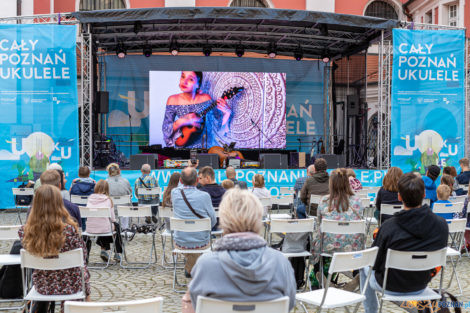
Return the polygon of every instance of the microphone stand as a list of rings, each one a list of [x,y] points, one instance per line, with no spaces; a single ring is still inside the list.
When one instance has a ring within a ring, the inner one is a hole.
[[[259,140],[258,151],[260,156],[261,148],[261,136],[262,134],[264,138],[272,144],[274,143],[268,138],[268,137],[261,129],[253,120],[254,119],[250,119],[253,126],[255,126],[259,133]]]
[[[131,116],[129,112],[128,114],[129,119],[130,131],[130,155],[132,155],[133,141],[133,135],[132,131]]]

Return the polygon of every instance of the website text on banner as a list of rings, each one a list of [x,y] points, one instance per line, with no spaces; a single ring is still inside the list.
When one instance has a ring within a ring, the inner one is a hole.
[[[465,134],[464,130],[465,94],[465,67],[464,63],[465,43],[464,30],[413,30],[393,29],[393,56],[392,97],[391,122],[391,160],[392,166],[400,167],[404,172],[415,171],[425,174],[427,167],[432,164],[442,166],[454,166],[458,169],[458,160],[464,156]]]
[[[290,169],[286,170],[266,169],[237,169],[237,179],[241,181],[245,181],[250,188],[252,187],[252,179],[255,174],[261,174],[264,176],[266,186],[270,191],[272,195],[278,195],[280,187],[293,187],[297,178],[304,176],[306,176],[307,170],[305,169]],[[364,187],[370,187],[381,186],[383,178],[386,173],[386,170],[369,170],[355,169],[356,176],[361,182]],[[181,169],[177,169],[173,170],[153,170],[150,174],[157,179],[159,186],[163,188],[167,186],[172,173],[181,171]],[[134,186],[135,181],[142,175],[140,171],[131,171],[126,170],[121,171],[121,175],[130,182],[131,186]],[[216,182],[220,183],[226,178],[225,174],[225,170],[216,169],[215,174]],[[107,171],[94,171],[91,176],[96,180],[107,178]],[[332,170],[328,170],[330,173]]]
[[[12,208],[14,204],[11,188],[16,187],[29,180],[36,180],[50,163],[60,163],[68,178],[77,176],[79,163],[78,130],[77,80],[76,63],[76,26],[66,25],[0,25],[0,112],[0,169],[3,175],[0,185],[0,208]]]

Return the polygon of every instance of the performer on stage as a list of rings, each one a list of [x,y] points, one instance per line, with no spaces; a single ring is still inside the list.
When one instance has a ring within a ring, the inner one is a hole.
[[[172,95],[168,98],[162,128],[165,142],[168,147],[175,147],[193,148],[202,146],[203,135],[206,134],[207,146],[214,145],[216,132],[227,132],[229,121],[232,111],[225,100],[221,98],[217,99],[217,109],[209,111],[206,115],[201,118],[200,115],[214,102],[209,95],[201,91],[203,76],[202,72],[186,71],[182,71],[179,84],[182,93]],[[184,136],[181,132],[183,126],[191,126],[200,130],[186,137],[187,141],[183,140]],[[178,137],[180,139],[177,143]]]

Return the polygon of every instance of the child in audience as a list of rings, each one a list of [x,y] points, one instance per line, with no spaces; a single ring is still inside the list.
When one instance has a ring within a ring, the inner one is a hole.
[[[426,176],[423,176],[422,179],[425,185],[425,197],[426,199],[430,199],[431,204],[437,200],[436,191],[436,184],[435,182],[437,178],[438,178],[440,174],[440,170],[439,166],[435,165],[430,165],[427,169]]]
[[[94,191],[95,183],[97,182],[91,178],[90,177],[90,171],[89,167],[85,166],[81,166],[79,167],[79,171],[78,173],[79,177],[73,180],[72,183],[70,190],[70,194],[73,195],[91,195]]]
[[[451,190],[451,192],[450,196],[456,196],[456,192],[454,191],[453,190],[455,180],[454,179],[451,175],[445,174],[443,174],[441,178],[441,185],[444,185],[442,184],[449,186]]]
[[[122,246],[119,226],[116,222],[113,203],[109,195],[109,185],[107,181],[103,180],[99,180],[96,185],[93,194],[88,197],[87,208],[109,208],[111,216],[111,225],[108,218],[92,217],[87,218],[86,231],[91,234],[109,233],[115,230],[118,235],[114,236],[115,244],[115,252],[114,259],[119,262],[121,258],[120,253],[122,253]],[[101,236],[97,238],[96,242],[101,248],[101,252],[100,256],[104,262],[108,262],[109,256],[110,245],[113,241],[112,236]],[[89,252],[91,248],[91,240],[87,240],[87,248]]]
[[[229,179],[226,179],[222,181],[221,185],[224,189],[228,190],[229,189],[234,188],[235,185],[233,181]]]
[[[451,194],[451,189],[448,185],[444,184],[442,184],[438,186],[437,191],[437,199],[438,199],[435,203],[450,203],[452,202],[448,200]],[[452,213],[435,213],[438,215],[442,217],[447,220],[448,219],[453,219],[454,217]],[[434,202],[431,206],[434,207]]]

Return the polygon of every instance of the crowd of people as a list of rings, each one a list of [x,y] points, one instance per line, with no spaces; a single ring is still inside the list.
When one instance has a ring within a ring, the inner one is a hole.
[[[82,230],[90,234],[115,232],[114,236],[100,237],[95,243],[101,248],[100,257],[107,262],[114,252],[114,259],[120,262],[122,250],[121,229],[129,228],[129,221],[125,219],[117,223],[112,196],[131,196],[134,191],[139,204],[152,205],[152,215],[145,223],[158,223],[158,206],[171,207],[175,218],[186,219],[209,218],[213,230],[221,229],[224,236],[213,244],[211,253],[202,255],[196,252],[185,255],[185,276],[192,279],[187,290],[194,310],[199,295],[233,301],[263,301],[289,296],[289,310],[294,307],[296,290],[305,283],[302,268],[296,268],[292,259],[288,261],[281,252],[272,248],[261,235],[266,211],[260,200],[271,197],[262,174],[254,174],[250,189],[244,181],[237,181],[234,167],[228,167],[225,172],[227,178],[218,185],[213,167],[206,166],[199,169],[194,165],[172,174],[162,195],[139,194],[139,188],[153,188],[159,186],[148,164],[142,165],[141,176],[135,181],[133,190],[128,180],[122,177],[119,166],[113,162],[107,166],[108,176],[106,180],[93,181],[88,167],[79,167],[79,177],[73,180],[69,190],[65,189],[65,175],[58,164],[51,164],[35,184],[35,196],[25,224],[19,233],[24,249],[35,255],[48,257],[77,248],[83,248],[86,263],[93,242],[86,236],[81,236]],[[381,291],[385,272],[385,261],[388,249],[408,251],[432,251],[446,247],[448,234],[447,218],[466,218],[467,198],[462,212],[454,216],[438,216],[432,212],[434,203],[449,203],[449,197],[467,194],[461,185],[468,185],[470,178],[469,160],[465,158],[459,161],[462,171],[458,176],[455,167],[446,167],[442,170],[436,165],[428,166],[425,177],[415,173],[405,173],[395,166],[387,171],[375,200],[375,217],[381,221],[372,244],[379,248],[374,267],[359,272],[352,280],[363,286],[366,275],[372,270],[364,304],[365,313],[378,311],[376,291]],[[336,169],[328,173],[328,163],[319,157],[307,170],[306,176],[297,179],[293,187],[296,218],[301,219],[316,216],[318,225],[323,219],[348,222],[365,219],[365,209],[358,194],[363,187],[352,169]],[[329,258],[320,259],[322,253],[357,251],[365,248],[365,238],[359,234],[345,235],[328,235],[315,231],[309,245],[312,255],[310,263],[314,265],[311,277],[312,288],[320,288],[321,261],[328,266]],[[75,269],[55,271],[35,271],[32,280],[38,292],[45,294],[67,294],[75,292],[80,286]],[[398,295],[420,293],[431,280],[430,271],[408,272],[393,270],[388,276],[387,292]],[[175,246],[185,249],[203,250],[210,247],[210,232],[174,232]],[[82,219],[78,207],[70,201],[70,195],[87,195],[89,208],[109,208],[111,219],[103,218]],[[392,216],[380,216],[383,204],[403,205],[403,210]],[[46,312],[48,304],[37,302],[35,312]],[[85,268],[86,296],[90,294],[89,273]],[[322,196],[320,203],[310,203],[311,196]],[[165,227],[169,228],[170,220],[164,220]],[[430,205],[423,204],[423,199],[429,199]]]

